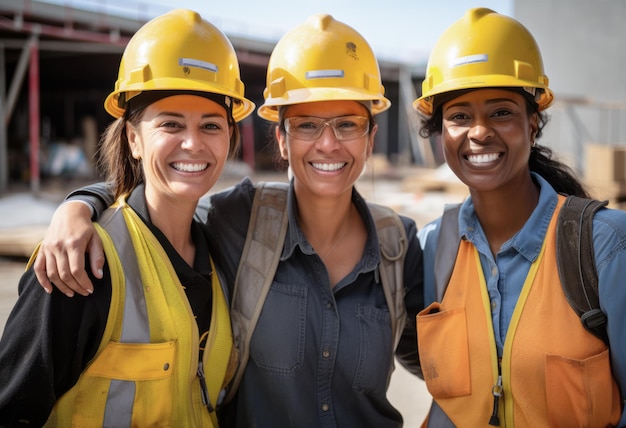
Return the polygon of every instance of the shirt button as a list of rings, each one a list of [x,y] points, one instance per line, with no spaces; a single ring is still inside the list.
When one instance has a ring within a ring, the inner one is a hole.
[[[498,270],[497,267],[492,267],[491,272],[492,276],[498,275],[497,274]]]
[[[333,307],[333,306],[332,302],[327,302],[326,306],[328,310],[329,309],[332,309]]]
[[[329,405],[327,403],[323,403],[321,407],[322,411],[327,412],[329,409]]]
[[[323,351],[322,355],[325,359],[326,358],[330,357],[330,351],[326,350],[324,351]]]
[[[494,309],[497,307],[497,303],[495,302],[491,302],[491,308]]]

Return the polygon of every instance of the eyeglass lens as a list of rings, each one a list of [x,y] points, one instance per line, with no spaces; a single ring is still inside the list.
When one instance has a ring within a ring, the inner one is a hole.
[[[339,140],[346,140],[358,138],[367,134],[369,127],[369,119],[366,117],[354,115],[344,116],[327,119],[315,117],[292,117],[284,119],[285,129],[289,135],[298,139],[310,141],[318,139],[327,125],[333,130],[335,137]]]

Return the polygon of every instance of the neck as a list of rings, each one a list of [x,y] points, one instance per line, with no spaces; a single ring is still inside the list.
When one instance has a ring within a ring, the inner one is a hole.
[[[298,220],[301,228],[305,236],[322,259],[329,257],[338,244],[348,233],[354,223],[353,221],[355,217],[352,212],[356,209],[353,205],[351,199],[351,192],[335,198],[311,200],[298,200]]]
[[[193,267],[193,260],[195,253],[195,247],[191,235],[191,225],[196,205],[197,204],[171,200],[166,198],[161,198],[151,197],[146,190],[146,203],[151,222],[155,226],[161,231],[174,248],[189,265]]]
[[[485,192],[478,192],[470,190],[476,214],[486,235],[494,256],[499,251],[500,247],[521,229],[537,206],[539,198],[539,189],[529,176],[529,181],[515,189],[500,190]]]

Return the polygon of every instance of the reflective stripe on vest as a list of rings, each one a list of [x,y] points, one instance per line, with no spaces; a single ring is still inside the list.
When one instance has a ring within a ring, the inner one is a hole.
[[[124,275],[125,292],[124,303],[124,320],[121,333],[120,342],[133,343],[150,343],[150,331],[146,305],[137,258],[125,221],[119,210],[106,210],[100,221],[111,238],[120,258]],[[114,427],[131,426],[133,408],[135,393],[135,381],[114,380],[110,383],[104,417],[104,427]]]

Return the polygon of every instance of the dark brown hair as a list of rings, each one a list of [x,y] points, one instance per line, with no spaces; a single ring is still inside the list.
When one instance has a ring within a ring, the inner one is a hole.
[[[100,142],[98,161],[98,167],[105,180],[110,184],[116,199],[120,196],[131,191],[138,185],[144,181],[143,171],[141,161],[133,157],[131,151],[126,132],[126,124],[129,123],[133,126],[138,127],[140,122],[143,110],[137,110],[131,114],[125,114],[110,124],[102,135]]]

